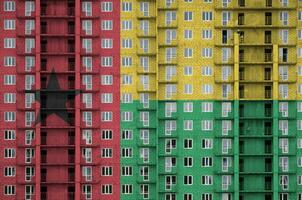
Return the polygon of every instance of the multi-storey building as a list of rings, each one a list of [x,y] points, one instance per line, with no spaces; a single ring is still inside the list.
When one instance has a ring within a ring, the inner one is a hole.
[[[121,166],[121,199],[197,200],[281,200],[302,199],[301,188],[301,116],[301,59],[302,55],[301,38],[302,2],[297,0],[165,0],[159,1],[121,0]]]
[[[31,0],[3,0],[0,4],[0,41],[0,89],[0,199],[53,200],[87,200],[91,199],[126,200],[302,200],[302,9],[302,0]]]
[[[119,127],[115,124],[119,119],[119,32],[119,1],[41,0],[28,1],[24,0],[3,0],[0,5],[1,41],[0,53],[1,57],[1,118],[1,159],[0,170],[1,200],[26,199],[44,200],[103,199],[119,199]]]

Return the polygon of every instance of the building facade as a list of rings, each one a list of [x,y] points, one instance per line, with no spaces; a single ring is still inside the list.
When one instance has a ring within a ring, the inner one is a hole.
[[[33,200],[86,200],[90,199],[115,200],[293,200],[302,200],[302,9],[302,1],[297,0],[46,0],[2,0],[0,6],[0,58],[0,82],[1,86],[0,99],[0,199],[7,200],[20,199]]]

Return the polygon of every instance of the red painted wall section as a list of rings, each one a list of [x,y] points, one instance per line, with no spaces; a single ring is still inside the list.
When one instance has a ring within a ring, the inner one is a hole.
[[[15,0],[16,6],[16,12],[4,12],[2,1],[0,5],[0,24],[4,24],[4,19],[14,19],[16,23],[16,30],[3,30],[1,25],[0,38],[0,143],[0,200],[25,199],[25,185],[31,185],[35,187],[32,199],[38,200],[47,198],[47,200],[74,200],[86,199],[83,193],[83,185],[92,185],[92,199],[120,200],[120,194],[120,0],[100,0],[92,1],[92,16],[86,16],[82,11],[82,1],[74,1],[73,15],[69,15],[68,0],[45,1],[35,0],[35,12],[25,18],[25,1]],[[45,122],[37,124],[33,123],[31,127],[25,127],[25,112],[32,111],[38,116],[41,104],[39,100],[34,102],[31,108],[25,108],[25,75],[35,75],[35,82],[32,86],[32,93],[47,87],[52,70],[56,72],[57,79],[62,90],[70,90],[69,76],[75,77],[75,89],[81,90],[81,93],[92,93],[92,108],[87,108],[82,101],[82,94],[78,94],[73,102],[66,102],[67,112],[75,114],[75,125],[69,125],[55,113],[48,116]],[[16,49],[3,49],[3,38],[16,38]],[[87,35],[82,28],[82,20],[92,20],[93,28],[92,35]],[[3,67],[3,59],[6,55],[16,57],[16,67]],[[13,104],[3,103],[3,93],[16,93],[17,101]],[[35,64],[29,72],[25,70],[25,56],[32,56],[36,58]],[[35,38],[35,46],[29,54],[25,52],[25,38]],[[17,120],[9,123],[4,121],[4,114],[7,110],[16,112]],[[93,120],[92,126],[88,127],[83,121],[83,111],[91,111]],[[29,34],[25,34],[25,20],[36,20],[35,29]],[[92,53],[86,53],[82,47],[82,39],[92,39]],[[92,57],[92,70],[87,72],[81,61],[84,56]],[[8,86],[4,85],[4,75],[16,75],[16,85]],[[5,148],[16,148],[16,158],[3,159]],[[113,39],[113,49],[101,49],[101,40],[107,38]],[[82,80],[83,75],[92,75],[92,90],[87,90]],[[92,129],[92,144],[86,144],[82,134],[85,129]],[[6,166],[14,166],[16,170],[16,175],[12,177],[4,177],[3,173]],[[5,185],[16,185],[16,195],[4,195],[3,190]],[[83,148],[92,148],[92,163],[87,163],[83,156]],[[83,166],[92,166],[92,181],[87,181],[83,174]],[[101,2],[113,2],[113,12],[101,12]],[[101,20],[113,20],[113,30],[101,30]],[[101,75],[113,75],[113,85],[101,85]],[[101,103],[101,93],[113,93],[113,103]],[[4,140],[4,130],[16,130],[16,140]],[[26,139],[25,134],[26,130],[35,130],[35,136],[30,145],[25,143]],[[109,122],[102,122],[101,115],[105,110],[113,113],[113,120]],[[101,66],[101,57],[113,57],[113,63],[111,67]],[[34,167],[35,171],[34,176],[29,180],[25,180],[26,175],[25,168],[29,166]],[[112,158],[102,158],[101,153],[103,148],[111,148],[113,153]],[[112,166],[112,176],[102,176],[101,171],[102,166]],[[30,162],[25,161],[26,150],[30,148],[34,149],[34,155]],[[102,139],[101,134],[103,130],[111,130],[113,134],[112,139]],[[112,194],[102,194],[102,185],[112,185]],[[75,58],[74,70],[69,70],[69,58]],[[46,1],[46,16],[39,13]],[[74,22],[75,26],[73,33],[70,29],[68,22]],[[71,42],[74,49],[70,51]],[[44,28],[43,23],[47,24]]]

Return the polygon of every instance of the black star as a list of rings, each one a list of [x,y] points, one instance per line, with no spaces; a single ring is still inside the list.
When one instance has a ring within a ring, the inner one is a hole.
[[[53,69],[50,75],[48,83],[46,88],[45,89],[37,90],[35,92],[35,96],[36,100],[40,102],[40,104],[41,104],[39,113],[37,117],[36,124],[40,123],[41,121],[41,116],[44,115],[43,120],[46,120],[47,117],[53,114],[55,114],[65,121],[67,124],[71,125],[75,122],[69,119],[68,114],[70,113],[67,108],[66,104],[70,101],[74,101],[75,100],[75,96],[80,93],[80,90],[71,89],[65,90],[61,89],[57,78],[57,75]]]

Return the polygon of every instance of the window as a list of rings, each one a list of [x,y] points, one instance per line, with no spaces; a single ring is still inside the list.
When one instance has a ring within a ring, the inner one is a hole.
[[[208,193],[203,193],[201,196],[201,200],[212,200],[212,194]],[[221,199],[224,200],[226,199]]]
[[[212,21],[213,17],[213,13],[209,11],[204,11],[206,12],[202,12],[202,20],[205,21]]]
[[[149,116],[149,112],[147,111],[143,112],[140,112],[140,122],[142,122],[142,125],[145,126],[149,126],[149,121],[150,117]]]
[[[31,145],[33,140],[35,137],[35,132],[32,130],[26,130],[25,133],[25,145]]]
[[[101,23],[101,30],[113,30],[113,21],[111,20],[102,20]]]
[[[113,65],[113,57],[101,57],[101,66],[104,67],[112,67]]]
[[[31,67],[32,69],[35,65],[35,57],[33,56],[25,56],[25,71],[31,71]]]
[[[82,83],[85,87],[85,90],[92,90],[92,75],[83,75],[82,78]]]
[[[211,157],[202,157],[201,160],[201,167],[212,167],[213,165],[213,158]]]
[[[133,131],[131,130],[122,130],[122,134],[121,135],[123,140],[132,140],[133,136]]]
[[[15,158],[16,154],[16,152],[14,148],[5,148],[4,151],[4,158]]]
[[[133,98],[131,93],[122,93],[121,100],[122,103],[132,103],[133,102]]]
[[[128,184],[123,184],[122,187],[122,194],[132,194],[132,185]]]
[[[15,195],[16,190],[16,186],[14,185],[5,185],[4,188],[4,195]]]
[[[202,87],[202,94],[212,94],[213,92],[213,85],[209,84],[203,84]]]
[[[232,140],[230,139],[222,139],[222,153],[225,154],[229,153],[230,148],[231,150],[232,144]]]
[[[125,122],[133,121],[133,112],[129,111],[122,111],[121,114],[121,119],[124,123]]]
[[[302,176],[300,175],[298,175],[297,178],[297,183],[298,185],[302,185]]]
[[[202,76],[212,76],[213,75],[213,71],[211,66],[202,66],[201,68]]]
[[[228,190],[230,185],[231,185],[231,176],[229,175],[224,175],[221,177],[222,179],[221,178],[222,182],[222,190]]]
[[[149,148],[140,148],[140,157],[143,161],[143,163],[148,163],[149,161],[149,157],[150,153],[149,152]]]
[[[25,167],[25,181],[31,181],[32,177],[33,177],[35,172],[34,167]]]
[[[124,67],[128,67],[132,66],[132,57],[122,57],[122,66]]]
[[[302,157],[298,157],[297,160],[297,165],[298,167],[302,167]]]
[[[4,103],[16,103],[16,93],[4,93]]]
[[[122,48],[132,48],[132,39],[122,39]]]
[[[111,93],[102,93],[101,96],[101,103],[112,103],[113,101],[113,94]]]
[[[113,186],[109,184],[104,184],[106,185],[102,185],[102,191],[101,189],[102,194],[112,194],[113,188]]]
[[[202,120],[201,123],[201,128],[204,132],[205,131],[213,130],[213,120]]]
[[[204,185],[212,185],[213,183],[213,177],[209,175],[203,175],[205,176],[201,176],[201,184]]]
[[[184,147],[183,145],[184,149],[192,149],[193,147],[193,139],[184,139],[184,145],[183,143]]]
[[[16,139],[16,135],[15,130],[5,130],[4,133],[4,140],[15,140]]]
[[[12,111],[8,111],[4,112],[4,121],[7,122],[12,122],[16,121],[16,113]]]
[[[112,12],[113,10],[113,3],[111,2],[101,2],[101,11],[104,12]]]
[[[4,1],[4,11],[9,12],[11,11],[15,11],[15,1]]]
[[[86,181],[92,181],[92,167],[90,166],[83,166],[82,169],[82,175],[84,176]]]
[[[131,85],[132,83],[132,76],[130,75],[122,75],[122,84],[125,85]]]
[[[288,24],[288,12],[286,11],[281,11],[280,14],[280,20],[282,23],[282,25],[287,26]]]
[[[16,66],[16,57],[9,56],[5,56],[4,59],[4,66],[7,67],[12,67]]]
[[[184,176],[184,185],[192,185],[193,183],[193,176],[189,175],[190,176]]]
[[[132,167],[130,166],[124,166],[122,167],[121,168],[121,172],[122,176],[132,176]]]
[[[144,35],[149,35],[149,28],[150,30],[149,25],[149,21],[147,20],[140,20],[140,28],[143,32]]]
[[[113,48],[113,40],[111,39],[105,38],[101,40],[101,47],[105,49],[109,49]]]
[[[184,12],[184,20],[187,21],[192,21],[193,19],[193,13],[189,11],[185,11],[187,12]]]
[[[184,94],[192,94],[193,92],[193,85],[191,84],[185,84],[184,87]]]
[[[140,11],[143,15],[144,17],[148,17],[150,15],[149,10],[150,9],[149,6],[149,2],[140,2]]]
[[[16,173],[16,171],[15,167],[9,166],[8,167],[4,167],[4,176],[7,177],[14,177]]]
[[[202,57],[205,58],[211,58],[212,56],[212,48],[202,48]]]
[[[85,49],[85,53],[92,53],[92,39],[82,39],[82,48]]]
[[[193,49],[191,48],[184,48],[184,57],[187,58],[192,58],[193,56]]]
[[[113,150],[110,148],[102,148],[101,151],[101,157],[104,158],[111,158],[113,154]]]
[[[228,23],[231,19],[231,12],[227,11],[223,11],[222,14],[222,25],[224,26],[228,24]]]
[[[193,37],[193,31],[191,30],[186,29],[185,31],[184,29],[184,39],[192,39]]]
[[[165,53],[166,62],[170,63],[171,62],[175,59],[177,55],[177,51],[176,48],[166,48]]]
[[[142,129],[144,130],[140,130],[140,138],[143,142],[144,146],[145,145],[149,144],[149,130]]]
[[[279,33],[279,37],[283,44],[287,44],[288,42],[289,30],[280,30]]]
[[[35,12],[35,2],[33,1],[25,1],[25,16],[31,16],[31,14],[34,10]]]
[[[15,38],[4,38],[4,48],[15,48],[16,46],[16,42]]]
[[[297,102],[297,110],[298,112],[302,112],[302,102]]]
[[[202,112],[213,112],[213,103],[211,102],[202,102],[201,104],[201,108]]]
[[[101,78],[101,84],[104,85],[112,85],[113,83],[113,79],[112,75],[102,75]]]
[[[35,20],[25,20],[25,34],[27,35],[31,35],[33,29],[34,31],[35,28]]]
[[[189,131],[193,130],[193,120],[185,120],[183,121],[184,125],[183,129],[187,131]]]
[[[201,148],[204,149],[212,149],[213,147],[213,139],[202,139],[201,142]]]
[[[193,157],[184,157],[184,167],[192,167],[193,165]]]
[[[184,69],[184,75],[187,76],[192,76],[193,74],[193,67],[191,66],[185,66]]]
[[[281,98],[286,99],[288,98],[288,85],[286,84],[279,84],[279,96],[280,94]]]
[[[193,112],[193,102],[184,102],[183,107],[184,107],[183,111],[186,112]]]
[[[82,57],[82,64],[86,71],[87,72],[92,71],[92,57]]]
[[[279,176],[280,184],[283,190],[287,190],[289,185],[289,176],[287,175],[281,175]]]
[[[85,13],[85,16],[92,16],[92,2],[82,2],[82,12]]]
[[[130,20],[122,20],[122,30],[132,30],[132,21]]]
[[[85,142],[86,145],[88,145],[92,144],[92,130],[82,130],[82,138]]]
[[[231,56],[231,48],[224,48],[220,49],[222,50],[222,62],[228,62]]]
[[[113,131],[109,129],[104,129],[106,130],[102,130],[101,133],[101,139],[104,140],[112,140],[113,136]]]
[[[4,20],[4,30],[15,30],[16,27],[15,20]]]
[[[122,11],[124,12],[128,12],[132,11],[132,2],[122,2]]]
[[[212,39],[213,34],[212,36],[212,30],[208,29],[204,29],[206,30],[202,30],[202,38],[205,39]]]
[[[92,35],[92,20],[83,20],[82,23],[82,29],[84,30],[86,35]],[[84,47],[84,43],[83,41],[83,45]]]
[[[35,112],[31,112],[27,111],[25,113],[25,126],[29,127],[33,125],[33,123],[35,120]]]
[[[101,111],[101,120],[105,122],[113,121],[112,120],[112,112],[107,111],[103,111],[102,113]]]

